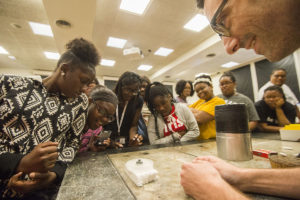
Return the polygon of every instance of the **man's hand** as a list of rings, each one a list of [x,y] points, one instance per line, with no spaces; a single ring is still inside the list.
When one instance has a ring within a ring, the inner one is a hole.
[[[242,173],[243,168],[239,168],[234,166],[219,158],[212,156],[204,156],[202,157],[198,157],[195,159],[194,159],[193,163],[201,163],[204,161],[208,162],[219,172],[223,179],[224,179],[229,183],[234,186],[238,187],[239,177],[240,177],[239,174]]]
[[[49,185],[50,184],[54,182],[56,178],[56,173],[52,172],[41,173],[37,172],[33,172],[29,174],[30,180],[21,180],[22,172],[20,172],[11,177],[8,183],[8,187],[17,192],[24,194],[32,192],[36,190],[42,189],[48,187]]]
[[[218,172],[209,162],[203,161],[199,161],[196,163],[186,163],[182,165],[181,178],[181,184],[183,187],[186,194],[190,195],[195,199],[214,199],[216,198],[215,194],[218,189],[222,184],[226,184]]]
[[[42,143],[38,145],[28,154],[22,158],[18,166],[17,171],[18,172],[22,172],[26,174],[28,174],[31,172],[38,172],[45,173],[54,167],[58,157],[57,149],[58,143],[56,142],[52,142],[48,142]]]

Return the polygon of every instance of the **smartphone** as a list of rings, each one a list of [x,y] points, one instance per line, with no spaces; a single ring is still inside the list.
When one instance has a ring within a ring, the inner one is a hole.
[[[107,140],[110,136],[112,131],[110,130],[106,130],[102,131],[99,135],[98,138],[95,142],[95,145],[99,146],[103,145],[104,140]]]

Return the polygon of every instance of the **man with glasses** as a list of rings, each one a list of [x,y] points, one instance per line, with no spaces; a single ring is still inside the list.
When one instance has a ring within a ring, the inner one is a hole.
[[[300,0],[267,0],[255,1],[223,0],[197,0],[198,6],[199,8],[204,10],[204,13],[210,21],[212,29],[221,36],[227,53],[232,54],[236,52],[240,48],[253,49],[258,54],[262,54],[269,60],[273,62],[281,59],[292,53],[300,47],[300,27],[299,23],[300,9]]]
[[[300,8],[300,0],[261,0],[257,1],[243,0],[197,0],[198,7],[204,10],[205,14],[211,22],[212,29],[219,34],[223,40],[226,51],[230,54],[235,53],[239,48],[254,49],[256,53],[264,55],[269,61],[277,61],[290,54],[300,47],[300,28],[299,24]],[[260,193],[298,199],[300,196],[300,168],[282,169],[246,169],[236,167],[218,158],[211,156],[197,157],[192,163],[186,163],[182,165],[181,178],[181,183],[186,193],[197,199],[247,199],[247,197],[241,194],[238,190],[246,192]]]

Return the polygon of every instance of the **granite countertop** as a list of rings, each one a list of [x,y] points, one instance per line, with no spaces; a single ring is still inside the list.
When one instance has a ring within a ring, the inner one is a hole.
[[[172,145],[152,145],[115,150],[109,150],[103,153],[97,153],[89,152],[83,153],[76,157],[74,161],[67,170],[57,197],[58,200],[78,199],[159,199],[190,199],[184,192],[180,184],[180,172],[182,163],[192,161],[196,156],[205,155],[216,155],[217,153],[215,140],[206,140],[199,142],[194,142]],[[129,178],[125,172],[125,163],[129,160],[137,158],[145,158],[153,160],[155,169],[159,172],[159,177],[156,181],[146,184],[141,187],[137,187]],[[256,134],[252,140],[253,149],[266,149],[274,151],[278,151],[288,153],[300,152],[300,145],[296,142],[287,142],[278,140],[278,135],[273,134]],[[239,167],[262,168],[270,168],[269,160],[265,158],[254,156],[253,160],[240,162],[229,162]],[[254,194],[249,196],[254,199],[281,199],[274,197]],[[285,150],[284,146],[292,147],[292,150]],[[267,137],[272,139],[263,139]]]

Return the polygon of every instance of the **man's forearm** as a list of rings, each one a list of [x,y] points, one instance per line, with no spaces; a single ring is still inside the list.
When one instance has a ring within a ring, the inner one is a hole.
[[[290,122],[285,115],[282,109],[280,108],[276,108],[276,113],[278,120],[280,126],[289,125],[290,123]]]
[[[245,192],[250,192],[280,196],[288,197],[293,198],[300,198],[300,168],[293,168],[291,169],[245,169],[240,172],[239,176],[239,180],[236,186],[241,190]]]

